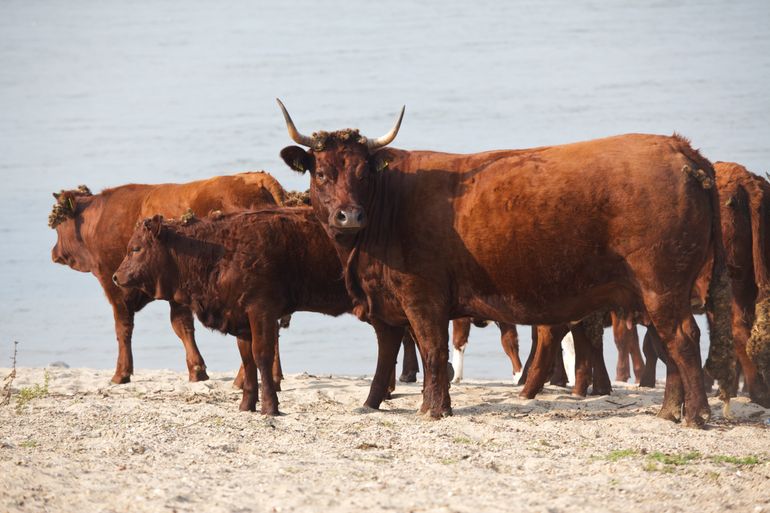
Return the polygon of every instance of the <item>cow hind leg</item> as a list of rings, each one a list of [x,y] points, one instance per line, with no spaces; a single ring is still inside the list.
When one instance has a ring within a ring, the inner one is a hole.
[[[452,362],[454,373],[453,383],[459,383],[463,380],[464,366],[464,352],[468,344],[471,322],[471,318],[462,318],[452,320],[453,332],[452,338],[453,352]]]
[[[592,373],[592,390],[591,395],[609,395],[612,391],[611,383],[604,358],[603,349],[603,337],[604,329],[603,324],[604,312],[597,312],[583,319],[583,322],[590,345]]]
[[[190,309],[177,303],[170,301],[170,319],[174,332],[182,341],[185,349],[188,372],[190,382],[204,381],[209,379],[206,370],[206,366],[202,356],[200,353],[194,338],[194,322],[192,313]]]
[[[416,351],[416,347],[415,342],[411,335],[410,331],[406,329],[402,340],[403,354],[403,360],[402,371],[398,381],[406,383],[412,383],[416,382],[416,378],[419,368]]]
[[[656,388],[656,367],[659,354],[662,350],[662,344],[654,328],[655,327],[649,326],[643,340],[643,348],[645,360],[645,364],[639,382],[640,387]]]
[[[501,332],[501,344],[504,351],[508,357],[511,363],[513,379],[514,384],[517,384],[522,374],[522,364],[519,355],[519,344],[517,328],[515,324],[497,323]]]
[[[627,382],[630,377],[630,354],[628,340],[629,330],[627,329],[625,317],[618,315],[614,310],[611,314],[613,334],[618,353],[618,358],[616,368],[616,381],[623,382]]]
[[[702,426],[710,417],[710,409],[707,402],[703,381],[699,343],[700,331],[691,312],[688,302],[682,302],[682,306],[659,300],[657,298],[667,298],[671,296],[653,295],[654,299],[646,298],[645,303],[651,319],[663,341],[668,355],[666,397],[664,394],[664,407],[661,411],[661,417],[669,418],[669,411],[677,409],[672,405],[679,400],[678,390],[683,388],[684,418],[686,425],[696,427]],[[667,396],[671,404],[665,400]],[[681,386],[676,382],[681,380]]]
[[[272,374],[274,385],[276,391],[281,391],[281,383],[283,379],[283,375],[280,356],[280,348],[278,330],[276,332],[273,363],[272,370]],[[280,320],[278,326],[280,329]]]
[[[568,330],[565,325],[556,325],[554,326],[537,326],[536,345],[530,369],[529,369],[524,387],[519,394],[520,397],[530,399],[534,398],[543,388],[551,370],[554,364],[554,359],[557,352],[557,345],[566,334]],[[535,342],[535,337],[533,337],[533,345]]]
[[[591,363],[590,363],[592,348],[586,332],[584,324],[581,322],[571,328],[571,330],[575,346],[575,382],[572,391],[573,396],[585,397],[591,377]]]

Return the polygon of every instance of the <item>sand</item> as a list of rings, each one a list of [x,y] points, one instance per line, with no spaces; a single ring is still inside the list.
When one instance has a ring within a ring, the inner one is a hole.
[[[109,385],[109,370],[19,368],[10,404],[0,408],[0,511],[210,511],[214,512],[361,511],[470,512],[501,511],[655,511],[770,511],[770,412],[741,398],[733,401],[733,420],[722,419],[718,400],[712,399],[714,418],[706,430],[689,429],[654,417],[663,393],[619,384],[611,396],[575,399],[560,388],[549,387],[535,401],[517,398],[519,388],[504,382],[472,381],[452,386],[454,417],[435,422],[415,414],[420,398],[420,384],[400,385],[394,398],[376,412],[361,410],[370,379],[302,374],[288,377],[280,394],[282,416],[273,418],[236,411],[240,392],[231,389],[232,373],[213,373],[210,382],[188,384],[181,372],[140,370],[129,385]],[[48,390],[19,405],[19,391],[44,383],[44,371],[49,373]]]

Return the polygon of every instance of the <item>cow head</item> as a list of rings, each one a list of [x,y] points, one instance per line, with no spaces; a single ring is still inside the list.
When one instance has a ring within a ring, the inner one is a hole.
[[[286,122],[289,134],[294,141],[308,149],[297,146],[288,146],[281,151],[281,157],[291,168],[300,173],[311,172],[310,194],[312,205],[319,219],[335,238],[356,234],[367,225],[367,207],[374,175],[382,170],[375,156],[376,151],[390,143],[397,135],[404,112],[403,107],[394,126],[388,134],[376,139],[368,139],[360,134],[358,130],[349,129],[332,132],[316,132],[310,137],[298,132],[283,104],[278,100]]]
[[[164,242],[168,235],[169,228],[164,225],[162,216],[158,215],[138,223],[135,231],[129,241],[126,255],[112,277],[114,284],[124,288],[135,288],[156,299],[171,299],[168,296],[170,288],[166,282],[174,274],[171,272],[173,263],[167,246]]]
[[[84,184],[73,190],[63,190],[58,193],[52,193],[56,201],[49,216],[49,226],[57,231],[57,241],[52,250],[52,258],[53,262],[68,266],[80,272],[91,272],[93,265],[90,254],[83,240],[85,219],[84,212],[92,198],[91,192]]]

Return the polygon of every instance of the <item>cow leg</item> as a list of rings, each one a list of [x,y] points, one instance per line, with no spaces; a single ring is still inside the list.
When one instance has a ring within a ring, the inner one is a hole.
[[[404,328],[389,325],[373,318],[371,322],[375,330],[377,337],[378,354],[375,372],[370,388],[369,394],[363,406],[378,409],[381,403],[389,394],[388,391],[392,375],[394,377],[394,372],[399,348],[404,337]]]
[[[532,399],[542,390],[551,369],[552,369],[557,346],[568,330],[566,325],[558,325],[554,326],[537,326],[537,346],[527,378],[525,385],[519,396],[523,398]]]
[[[238,337],[237,343],[242,362],[242,376],[243,374],[242,387],[243,392],[241,402],[239,406],[239,411],[256,411],[256,405],[258,398],[257,369],[252,350],[252,341]]]
[[[586,332],[583,322],[580,322],[571,328],[571,330],[575,346],[575,381],[571,395],[582,397],[586,396],[589,383],[591,379],[591,362],[592,350],[591,343],[588,338]]]
[[[636,384],[640,384],[642,374],[645,368],[645,362],[641,353],[637,329],[636,325],[633,323],[633,328],[629,330],[628,347],[631,358],[634,374]]]
[[[441,312],[409,310],[407,315],[424,360],[424,375],[423,402],[419,413],[427,413],[433,418],[437,419],[452,414],[449,392],[449,356],[448,351],[449,339],[448,328],[449,318]]]
[[[134,311],[129,308],[124,302],[110,298],[113,308],[116,335],[118,344],[118,357],[115,373],[110,382],[117,384],[124,384],[130,382],[130,378],[133,373],[132,335],[134,324]]]
[[[592,391],[591,395],[609,395],[612,391],[611,383],[604,358],[603,351],[603,341],[604,327],[603,322],[604,316],[604,312],[596,312],[582,320],[590,346],[590,354],[592,370]]]
[[[744,388],[748,388],[748,393],[752,401],[766,408],[770,408],[770,390],[758,370],[756,364],[748,357],[746,346],[751,334],[751,329],[754,317],[753,305],[748,305],[748,309],[738,304],[737,298],[733,298],[733,322],[732,329],[736,355],[742,369],[744,376]]]
[[[252,359],[260,373],[261,411],[262,415],[278,415],[278,399],[273,378],[273,367],[277,345],[278,327],[277,318],[265,318],[265,314],[252,311],[248,313],[251,336],[251,347]],[[244,386],[244,394],[247,387]],[[258,311],[263,312],[263,308]]]
[[[656,339],[658,347],[662,345],[654,328],[655,327],[649,326],[643,340],[643,348],[645,360],[645,366],[638,386],[643,387],[655,388],[656,382],[656,368],[658,357],[658,350],[653,339]]]
[[[276,330],[273,364],[272,367],[272,374],[274,386],[276,391],[281,391],[281,383],[283,379],[283,375],[280,356],[279,339],[280,335],[278,334],[278,330]],[[280,328],[280,320],[277,327]]]
[[[497,323],[501,333],[501,346],[511,362],[513,379],[514,384],[516,384],[522,375],[522,364],[519,355],[519,345],[517,329],[515,324]]]
[[[517,385],[524,385],[527,381],[530,369],[534,360],[535,354],[539,345],[538,340],[538,327],[534,325],[530,327],[531,335],[531,349],[523,368],[518,383],[514,383]]]
[[[233,388],[238,389],[243,389],[243,383],[245,378],[244,375],[244,368],[242,364],[241,364],[235,378],[234,379],[233,384]]]
[[[630,358],[629,343],[630,330],[628,329],[625,317],[621,317],[615,311],[611,311],[611,317],[613,334],[618,353],[618,357],[616,369],[616,381],[623,382],[627,382],[630,377],[630,367],[629,363]]]
[[[563,349],[562,342],[556,342],[555,354],[552,371],[549,383],[554,386],[566,387],[569,380],[565,362],[565,353]]]
[[[170,320],[175,333],[182,340],[186,354],[186,361],[188,372],[190,382],[195,382],[208,380],[209,378],[206,372],[206,366],[202,356],[200,353],[194,338],[194,324],[192,312],[189,308],[181,305],[173,301],[169,301],[170,311]]]
[[[452,362],[454,370],[454,376],[453,383],[459,383],[463,380],[464,364],[464,353],[468,342],[471,323],[471,319],[467,317],[452,320],[453,332],[452,340],[453,348],[453,355]]]
[[[402,342],[403,350],[403,359],[402,372],[399,381],[407,383],[412,383],[416,382],[416,376],[419,371],[415,342],[408,329],[405,330]]]
[[[702,426],[710,417],[710,410],[705,393],[699,343],[700,331],[691,312],[689,301],[680,301],[678,305],[671,299],[670,295],[649,293],[644,297],[647,310],[654,325],[663,340],[668,356],[666,393],[664,397],[664,406],[660,413],[663,418],[677,417],[674,405],[679,399],[677,395],[679,390],[683,389],[685,423],[689,426]]]

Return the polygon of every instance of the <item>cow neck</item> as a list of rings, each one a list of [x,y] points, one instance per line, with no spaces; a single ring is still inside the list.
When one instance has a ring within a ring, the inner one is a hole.
[[[371,180],[366,203],[363,207],[368,216],[368,224],[355,238],[351,249],[347,253],[347,257],[343,258],[345,283],[349,293],[353,299],[354,313],[361,318],[367,317],[371,312],[371,302],[362,285],[362,269],[370,270],[374,267],[384,267],[385,257],[400,257],[402,253],[401,242],[396,238],[392,238],[392,227],[396,225],[396,220],[400,201],[399,192],[400,173],[394,169],[383,172],[376,172],[375,179]],[[381,274],[381,270],[376,270],[377,274]]]
[[[177,268],[177,273],[165,273],[159,277],[158,284],[164,294],[170,293],[170,297],[174,296],[176,291],[182,292],[186,303],[199,302],[207,297],[207,283],[216,277],[215,272],[223,253],[220,245],[206,240],[202,240],[205,236],[199,226],[192,226],[187,229],[177,230],[169,230],[169,240],[168,244],[171,257]],[[176,274],[176,284],[173,278]]]

